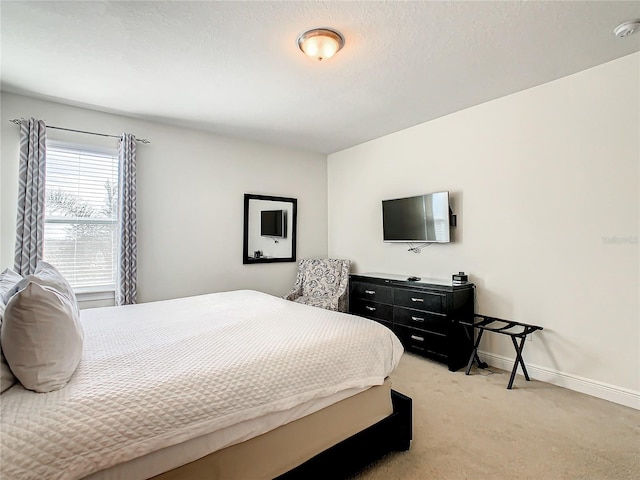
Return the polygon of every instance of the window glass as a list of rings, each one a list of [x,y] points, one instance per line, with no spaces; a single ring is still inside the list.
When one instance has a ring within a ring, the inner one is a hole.
[[[46,187],[44,243],[44,260],[54,265],[69,282],[76,292],[115,290],[115,284],[117,249],[118,161],[116,149],[102,149],[47,141],[46,158]]]

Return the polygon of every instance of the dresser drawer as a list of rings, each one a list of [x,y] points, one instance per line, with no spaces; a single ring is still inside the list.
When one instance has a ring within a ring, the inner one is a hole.
[[[371,318],[384,320],[391,324],[393,317],[393,306],[361,299],[357,299],[351,302],[350,311],[353,314]]]
[[[434,314],[429,312],[401,307],[396,306],[393,310],[394,314],[393,320],[395,324],[401,325],[405,325],[410,327],[444,334],[448,333],[448,329],[450,320],[443,314]]]
[[[399,306],[422,310],[430,312],[444,314],[446,311],[446,302],[447,296],[443,293],[419,291],[415,290],[398,289],[396,288],[394,292],[395,304]]]
[[[466,366],[473,347],[473,328],[466,328],[459,322],[472,322],[474,312],[474,286],[470,284],[458,286],[424,282],[416,283],[408,281],[406,276],[378,274],[354,274],[349,276],[349,312],[376,321],[392,329],[401,341],[406,351],[430,358],[447,364],[450,371],[455,371]]]
[[[353,297],[364,299],[370,301],[389,304],[393,303],[393,287],[354,281],[352,284],[351,290]]]
[[[447,336],[442,334],[427,332],[400,325],[395,325],[394,330],[404,347],[408,350],[423,354],[428,354],[442,360],[448,358],[448,345]]]

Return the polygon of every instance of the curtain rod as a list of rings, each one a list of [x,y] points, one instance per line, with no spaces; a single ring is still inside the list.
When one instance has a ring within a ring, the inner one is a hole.
[[[93,132],[79,130],[60,127],[54,126],[46,125],[46,128],[56,129],[61,130],[80,133],[101,136],[105,137],[118,138],[122,138],[119,136]],[[23,121],[27,121],[24,119],[13,119],[10,122],[20,126]],[[150,144],[151,142],[146,139],[139,139],[134,137],[136,141],[145,144]]]

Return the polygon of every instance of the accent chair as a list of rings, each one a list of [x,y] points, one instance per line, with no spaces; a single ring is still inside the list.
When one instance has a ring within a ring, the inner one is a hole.
[[[336,311],[347,312],[348,286],[350,267],[350,260],[336,259],[303,259],[299,261],[296,279],[293,289],[283,298],[296,302]]]

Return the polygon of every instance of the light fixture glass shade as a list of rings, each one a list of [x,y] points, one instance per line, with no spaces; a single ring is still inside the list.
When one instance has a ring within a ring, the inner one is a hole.
[[[307,55],[319,61],[333,57],[344,45],[344,37],[338,32],[330,29],[322,28],[308,31],[299,36],[297,42],[300,49]]]

